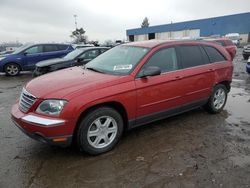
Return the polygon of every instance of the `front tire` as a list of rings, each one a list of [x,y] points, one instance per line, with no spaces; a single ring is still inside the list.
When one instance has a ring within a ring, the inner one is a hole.
[[[32,74],[33,79],[34,78],[39,76],[36,69],[35,69]]]
[[[8,63],[7,66],[6,64],[4,69],[6,74],[6,75],[11,76],[17,76],[20,72],[20,66],[18,64],[14,63]]]
[[[215,86],[212,94],[209,99],[208,103],[205,105],[205,109],[210,113],[214,114],[218,113],[222,111],[226,103],[227,99],[227,95],[228,91],[224,84],[219,84]]]
[[[120,139],[122,135],[123,129],[123,120],[121,116],[117,111],[112,108],[108,107],[99,107],[89,112],[81,121],[77,131],[76,137],[77,141],[77,145],[80,151],[83,151],[89,154],[93,155],[97,155],[111,150],[117,143]]]

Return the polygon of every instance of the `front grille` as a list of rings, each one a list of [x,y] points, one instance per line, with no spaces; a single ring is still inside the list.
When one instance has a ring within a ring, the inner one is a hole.
[[[33,105],[36,98],[36,97],[31,94],[28,92],[23,88],[19,101],[19,109],[23,112],[27,112],[31,107]]]

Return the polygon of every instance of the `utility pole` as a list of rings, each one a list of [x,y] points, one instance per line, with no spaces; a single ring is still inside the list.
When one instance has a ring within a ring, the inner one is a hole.
[[[75,15],[77,14],[73,15],[75,20],[75,25],[77,31],[77,15]]]

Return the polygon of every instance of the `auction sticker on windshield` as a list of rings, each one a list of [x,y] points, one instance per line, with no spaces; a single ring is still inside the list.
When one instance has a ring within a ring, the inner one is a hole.
[[[128,70],[132,69],[132,64],[127,64],[125,65],[118,65],[114,66],[113,70],[115,71],[118,70]]]

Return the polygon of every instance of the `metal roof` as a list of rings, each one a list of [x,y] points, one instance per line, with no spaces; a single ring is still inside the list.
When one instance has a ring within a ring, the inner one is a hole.
[[[232,15],[217,17],[210,18],[190,21],[175,23],[162,25],[152,26],[144,28],[141,28],[129,29],[126,31],[127,35],[138,35],[152,33],[168,32],[173,31],[178,31],[192,29],[200,29],[200,36],[220,35],[224,35],[228,33],[239,33],[241,34],[250,32],[250,12],[246,12],[248,13],[244,13]]]

